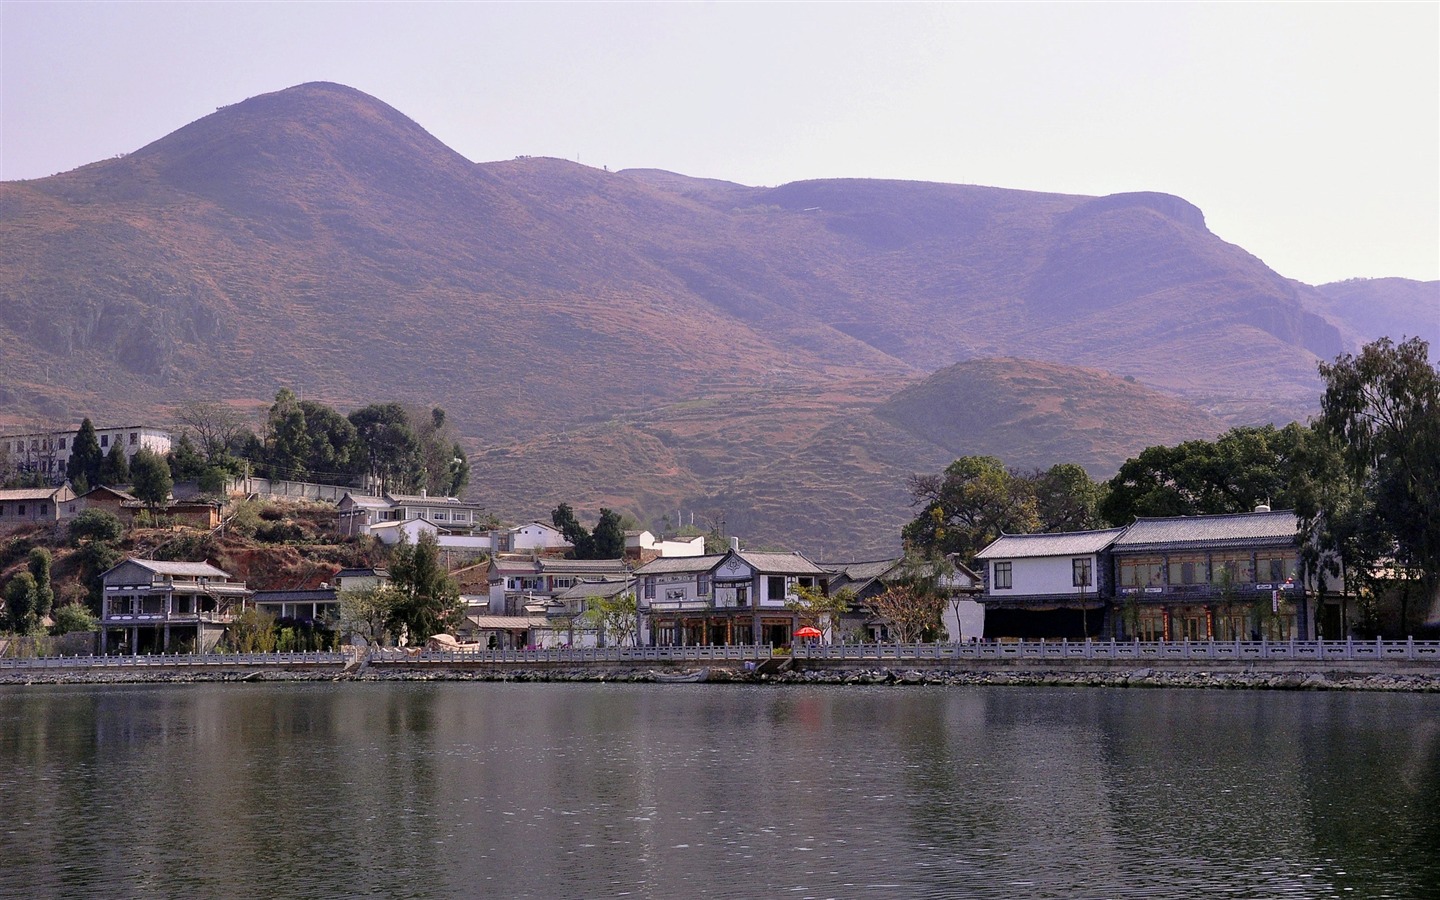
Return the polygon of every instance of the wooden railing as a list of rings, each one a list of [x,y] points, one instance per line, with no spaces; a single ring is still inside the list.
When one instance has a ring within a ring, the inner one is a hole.
[[[796,645],[792,652],[796,659],[863,661],[867,660],[1064,659],[1087,659],[1162,662],[1169,660],[1222,660],[1367,661],[1378,660],[1433,661],[1440,665],[1440,641],[1416,641],[1412,639],[1401,641],[1200,641],[1159,642],[1123,641],[1042,641],[909,644]]]

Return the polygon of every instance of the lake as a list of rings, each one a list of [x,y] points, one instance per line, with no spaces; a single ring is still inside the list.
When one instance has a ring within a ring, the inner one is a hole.
[[[854,687],[388,682],[0,687],[0,897],[122,897],[530,897],[1267,898],[1440,896],[1440,695],[1402,694],[972,687]]]

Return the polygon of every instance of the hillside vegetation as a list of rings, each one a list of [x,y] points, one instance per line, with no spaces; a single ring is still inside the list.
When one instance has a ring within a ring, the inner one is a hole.
[[[902,478],[967,445],[951,422],[918,422],[901,395],[878,417],[872,412],[898,391],[954,364],[996,356],[1107,370],[1169,399],[1170,407],[1117,429],[1094,427],[1105,403],[1134,404],[1126,391],[1032,410],[990,438],[1007,460],[1113,465],[1126,447],[1309,414],[1319,393],[1315,364],[1354,344],[1357,331],[1330,318],[1321,292],[1285,278],[1207,230],[1202,212],[1181,198],[1150,192],[1091,198],[969,186],[836,178],[760,188],[649,170],[610,173],[550,158],[470,163],[392,107],[348,87],[315,82],[233,104],[127,155],[45,179],[0,184],[0,419],[27,426],[96,421],[165,421],[174,405],[201,398],[259,410],[283,387],[349,412],[378,394],[417,404],[444,403],[476,463],[470,494],[506,518],[529,518],[567,498],[624,510],[646,521],[682,504],[720,508],[751,537],[820,551],[894,545]]]

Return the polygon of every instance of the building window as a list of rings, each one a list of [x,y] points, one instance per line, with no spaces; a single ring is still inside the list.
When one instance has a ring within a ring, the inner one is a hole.
[[[133,432],[129,434],[129,444],[133,446],[137,444],[138,434]]]
[[[769,599],[774,600],[783,599],[786,594],[786,580],[784,576],[768,576],[768,593]]]
[[[993,564],[993,587],[996,589],[1012,589],[1012,562],[1008,561],[998,561]]]
[[[1168,560],[1169,584],[1173,586],[1194,585],[1204,584],[1207,580],[1205,560],[1204,555],[1171,555]]]
[[[1084,588],[1093,585],[1091,558],[1086,557],[1072,559],[1072,586]]]
[[[1136,588],[1157,587],[1162,585],[1164,562],[1160,557],[1137,557],[1119,560],[1119,580],[1121,588]]]
[[[1276,551],[1265,551],[1257,554],[1257,561],[1258,577],[1271,583],[1282,583],[1288,580],[1298,580],[1298,561],[1295,554]]]
[[[26,508],[25,504],[17,504],[17,515],[22,516],[26,514]]]
[[[702,597],[709,595],[711,591],[710,578],[707,574],[702,574],[697,576],[697,594]]]
[[[109,434],[102,434],[100,437],[100,447],[105,448],[109,446]]]
[[[62,450],[66,449],[67,443],[67,438],[60,438],[58,442],[58,448]]]
[[[644,598],[648,600],[653,600],[656,595],[656,581],[655,576],[646,576],[644,580]]]

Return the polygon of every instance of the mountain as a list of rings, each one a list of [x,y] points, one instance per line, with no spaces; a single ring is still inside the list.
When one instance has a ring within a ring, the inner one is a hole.
[[[1387,336],[1398,342],[1407,337],[1419,337],[1429,342],[1431,362],[1440,360],[1440,281],[1425,282],[1399,278],[1378,278],[1374,279],[1354,279],[1317,286],[1320,298],[1316,306],[1337,323],[1352,342],[1363,343]]]
[[[1173,405],[1120,437],[1090,426],[1102,409],[1073,397],[1049,431],[1017,429],[1017,445],[991,444],[1008,463],[1058,454],[1104,468],[1119,446],[1213,433],[1216,425],[1291,419],[1313,410],[1319,391],[1314,364],[1355,343],[1320,291],[1284,278],[1207,230],[1200,210],[1176,196],[1142,193],[1093,198],[964,185],[841,179],[759,188],[653,170],[605,172],[550,158],[470,163],[383,102],[344,86],[316,82],[231,104],[133,153],[44,179],[0,184],[0,418],[29,425],[79,419],[163,419],[174,404],[203,396],[261,409],[282,385],[344,409],[386,398],[443,404],[476,457],[473,495],[507,517],[541,516],[562,498],[587,511],[605,503],[651,521],[678,504],[705,505],[747,538],[820,550],[894,543],[905,474],[938,468],[959,445],[943,426],[921,427],[907,398],[891,399],[935,372],[968,361],[1002,356],[1109,371]]]

